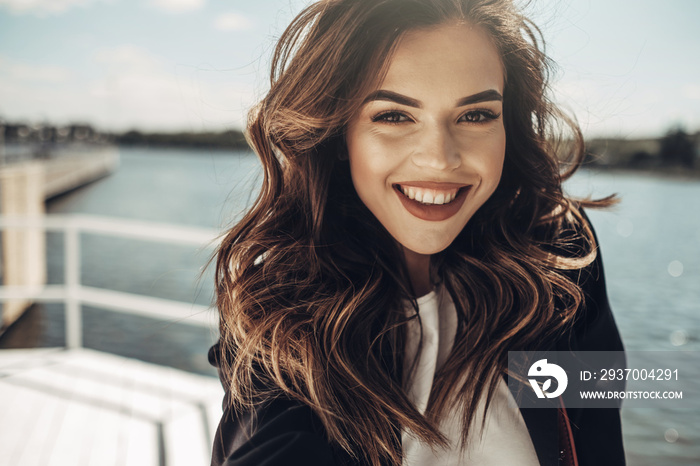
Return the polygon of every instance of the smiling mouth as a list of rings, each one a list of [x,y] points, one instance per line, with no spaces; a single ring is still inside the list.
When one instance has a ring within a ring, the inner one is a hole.
[[[444,221],[459,213],[471,190],[472,185],[467,185],[452,183],[414,182],[403,184],[396,184],[392,186],[401,203],[408,213],[419,219],[427,221]]]
[[[458,196],[461,192],[469,188],[469,186],[456,187],[452,187],[449,189],[439,189],[409,185],[395,184],[394,188],[404,196],[409,199],[427,206],[436,205],[444,205],[452,203]]]

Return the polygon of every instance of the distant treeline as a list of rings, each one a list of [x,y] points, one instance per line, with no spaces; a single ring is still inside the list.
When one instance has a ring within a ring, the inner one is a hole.
[[[134,130],[119,134],[112,134],[110,139],[118,145],[135,146],[172,147],[211,148],[234,149],[248,149],[249,147],[242,132],[237,130],[231,130],[220,132],[205,132],[147,133]]]
[[[700,170],[700,131],[693,134],[687,133],[683,128],[677,127],[670,130],[660,138],[636,139],[621,139],[611,138],[591,139],[586,141],[586,148],[587,158],[584,164],[612,167],[652,170],[658,168],[673,167]]]
[[[0,143],[10,143],[30,145],[37,144],[48,146],[76,143],[88,144],[95,143],[100,144],[109,143],[132,146],[177,147],[239,149],[249,149],[242,132],[238,130],[230,130],[218,132],[172,132],[164,133],[144,132],[133,130],[121,133],[103,132],[86,123],[73,123],[65,125],[56,125],[46,122],[38,123],[5,121],[0,116]]]

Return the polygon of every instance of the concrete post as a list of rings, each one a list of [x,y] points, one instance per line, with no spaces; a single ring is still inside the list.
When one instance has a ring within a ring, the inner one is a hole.
[[[3,281],[5,286],[43,286],[46,282],[46,253],[45,232],[41,228],[17,229],[9,228],[2,232],[2,263]],[[0,214],[11,216],[40,216],[44,214],[44,169],[39,162],[32,162],[0,167]],[[25,300],[12,300],[4,303],[2,310],[2,327],[5,328],[15,321],[32,302]]]

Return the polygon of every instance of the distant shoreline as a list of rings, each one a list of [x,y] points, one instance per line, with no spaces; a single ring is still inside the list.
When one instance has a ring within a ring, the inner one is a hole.
[[[593,172],[640,176],[646,176],[654,178],[663,178],[673,180],[679,180],[696,181],[700,180],[700,167],[690,168],[678,166],[665,166],[640,168],[624,166],[602,165],[582,165],[580,169]]]
[[[189,148],[208,148],[231,149],[250,149],[243,133],[237,130],[230,130],[221,132],[198,132],[162,133],[143,133],[136,131],[130,131],[120,134],[113,134],[109,136],[110,140],[120,146],[138,147]]]

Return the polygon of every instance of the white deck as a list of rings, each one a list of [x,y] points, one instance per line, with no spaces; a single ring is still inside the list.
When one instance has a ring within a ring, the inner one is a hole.
[[[0,466],[90,466],[146,466],[209,465],[212,439],[221,414],[222,389],[218,380],[140,361],[85,349],[66,350],[60,349],[0,350]]]

